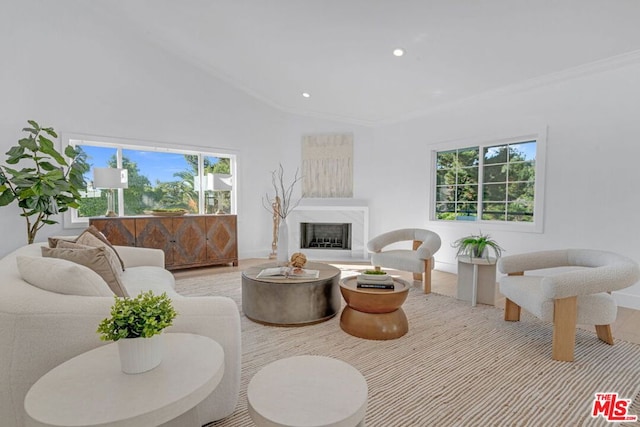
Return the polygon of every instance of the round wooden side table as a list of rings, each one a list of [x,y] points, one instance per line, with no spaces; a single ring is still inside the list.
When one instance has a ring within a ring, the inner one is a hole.
[[[357,277],[353,276],[340,281],[340,290],[347,304],[341,315],[340,325],[343,330],[351,335],[361,338],[376,340],[386,340],[399,338],[408,332],[408,322],[405,314],[401,307],[408,295],[409,286],[405,281],[394,278],[394,290],[382,290],[357,287]]]

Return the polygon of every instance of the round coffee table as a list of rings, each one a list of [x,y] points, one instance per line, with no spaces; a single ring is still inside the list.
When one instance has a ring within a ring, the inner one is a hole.
[[[340,325],[343,330],[351,335],[361,338],[377,340],[386,340],[398,338],[408,333],[408,322],[405,314],[401,307],[407,297],[410,285],[401,279],[393,278],[395,289],[391,290],[384,290],[364,288],[357,288],[357,277],[353,276],[340,280],[340,290],[347,304],[342,313],[340,320]]]
[[[249,414],[256,425],[265,427],[284,426],[346,427],[363,426],[367,403],[368,389],[366,381],[359,371],[343,361],[329,357],[304,355],[286,358],[270,363],[255,374],[247,387],[247,398]]]
[[[322,322],[336,315],[340,308],[341,304],[339,289],[340,270],[328,264],[309,262],[303,268],[319,271],[319,277],[315,279],[294,279],[281,277],[257,278],[262,269],[276,267],[276,263],[265,264],[250,268],[242,273],[242,308],[244,313],[249,319],[262,324],[284,326],[296,326]]]
[[[27,425],[48,426],[110,426],[133,427],[156,426],[181,416],[181,425],[199,426],[195,411],[189,411],[208,396],[218,385],[224,374],[224,351],[218,343],[208,337],[181,333],[169,333],[164,335],[164,352],[161,364],[152,370],[139,374],[125,374],[121,370],[117,344],[113,343],[99,347],[77,356],[51,370],[37,381],[26,394],[24,405],[28,416]]]

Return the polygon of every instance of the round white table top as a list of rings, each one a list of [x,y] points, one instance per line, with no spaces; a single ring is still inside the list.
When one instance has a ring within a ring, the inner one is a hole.
[[[159,366],[149,371],[133,375],[121,372],[117,343],[113,343],[99,347],[75,357],[49,371],[32,386],[25,398],[25,409],[30,419],[30,425],[43,426],[156,426],[177,417],[197,405],[217,387],[224,373],[224,352],[221,346],[212,339],[198,335],[178,333],[166,333],[164,337],[163,359]]]
[[[257,426],[311,426],[352,427],[363,420],[366,412],[368,388],[365,379],[359,371],[347,363],[333,358],[321,356],[296,356],[279,360],[269,364],[256,373],[248,385],[247,394],[249,413]]]

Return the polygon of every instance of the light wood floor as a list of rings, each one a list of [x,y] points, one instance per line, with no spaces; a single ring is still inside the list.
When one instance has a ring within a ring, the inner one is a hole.
[[[617,319],[612,326],[614,338],[621,339],[633,343],[640,344],[640,310],[629,309],[619,306]],[[268,262],[266,259],[255,259],[250,259],[240,260],[238,267],[228,266],[220,266],[214,267],[174,271],[175,279],[197,276],[205,274],[218,274],[237,271],[241,271],[252,266]],[[455,274],[448,273],[435,270],[432,274],[432,292],[454,297],[456,296],[457,278]],[[360,262],[338,261],[329,263],[343,270],[361,270],[366,268],[371,264]],[[412,274],[406,272],[394,271],[393,273],[412,283]],[[498,295],[496,299],[496,306],[504,306],[504,298]],[[579,326],[586,330],[594,330],[593,326]],[[419,282],[415,282],[415,286],[419,286]]]

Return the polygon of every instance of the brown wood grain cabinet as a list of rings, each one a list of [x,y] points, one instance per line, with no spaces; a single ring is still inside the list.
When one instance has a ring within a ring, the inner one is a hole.
[[[103,217],[90,219],[90,223],[102,232],[112,244],[162,249],[165,254],[165,267],[170,270],[175,269],[225,264],[238,265],[237,236],[237,217],[233,215],[187,215],[168,217],[142,216],[107,218]]]

